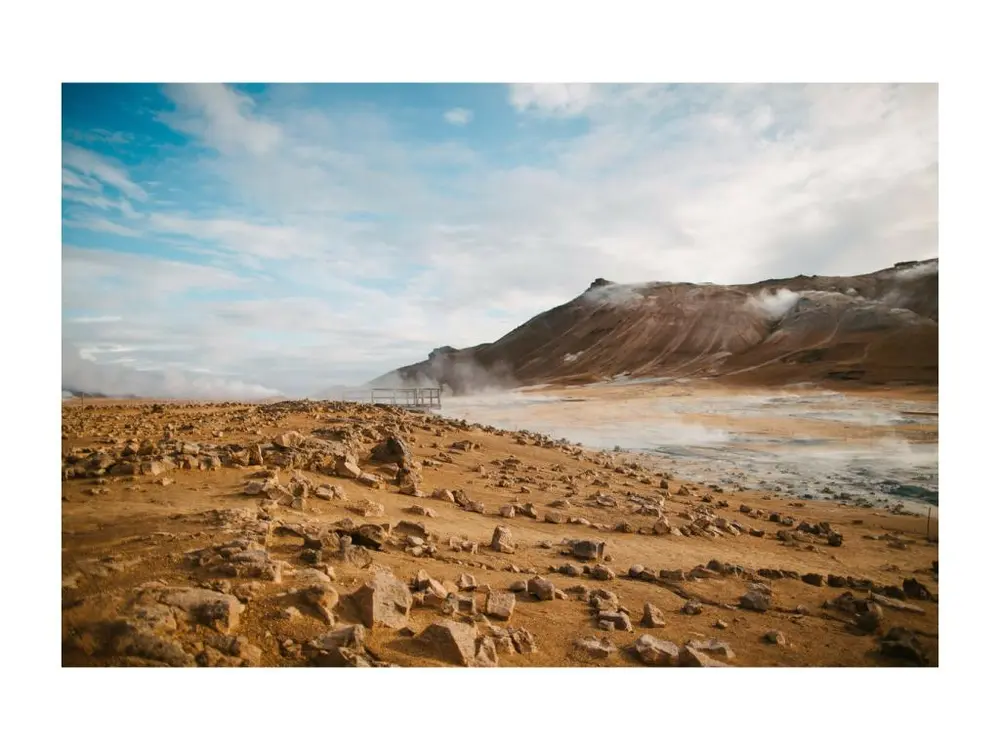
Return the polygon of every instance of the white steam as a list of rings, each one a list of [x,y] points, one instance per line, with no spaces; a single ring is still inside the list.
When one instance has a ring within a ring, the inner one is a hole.
[[[764,312],[767,317],[773,320],[781,319],[798,301],[802,295],[785,288],[772,292],[765,290],[748,300],[749,304]]]
[[[138,397],[217,400],[257,400],[282,396],[281,392],[258,384],[206,374],[175,369],[155,370],[137,370],[122,364],[102,364],[83,358],[75,348],[64,343],[62,367],[62,388],[87,393],[98,393],[108,396],[134,396]]]
[[[896,278],[900,280],[911,280],[921,278],[938,273],[938,260],[936,259],[931,261],[922,263],[894,271]]]
[[[613,306],[632,306],[642,303],[645,298],[640,292],[646,285],[638,285],[611,284],[609,285],[592,287],[582,296],[585,301]]]

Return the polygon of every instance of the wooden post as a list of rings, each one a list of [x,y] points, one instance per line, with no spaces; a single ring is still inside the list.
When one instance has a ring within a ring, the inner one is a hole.
[[[929,505],[928,509],[927,522],[927,537],[928,541],[931,541],[930,531],[931,525],[931,514],[933,506]]]

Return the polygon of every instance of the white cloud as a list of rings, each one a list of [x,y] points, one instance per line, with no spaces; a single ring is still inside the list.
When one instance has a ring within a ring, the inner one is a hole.
[[[558,116],[575,116],[583,112],[594,100],[594,86],[586,83],[519,83],[510,85],[509,100],[518,111],[536,110],[543,114]]]
[[[454,108],[444,113],[444,118],[448,123],[459,126],[464,126],[471,122],[474,116],[471,110],[460,108]]]
[[[126,170],[106,157],[70,143],[63,142],[63,181],[66,182],[66,167],[120,191],[130,198],[141,201],[147,198],[146,192],[139,186],[128,178]],[[94,183],[87,183],[78,176],[76,187],[85,187]]]
[[[107,316],[78,317],[72,318],[67,322],[78,324],[93,324],[118,322],[122,320],[121,316],[115,316],[105,315]]]
[[[199,138],[208,145],[221,151],[246,150],[253,154],[264,154],[277,146],[281,139],[281,131],[277,126],[254,116],[254,102],[252,98],[222,84],[195,84],[173,85],[165,87],[165,93],[178,107],[177,111],[163,114],[163,119],[170,126]]]
[[[64,221],[64,226],[86,229],[93,232],[111,234],[127,237],[138,237],[142,236],[142,232],[132,228],[124,226],[101,217],[88,217],[81,219],[68,219]]]
[[[66,180],[66,172],[64,171],[63,183],[65,187],[62,193],[62,199],[67,202],[81,204],[104,210],[115,210],[132,219],[139,217],[139,213],[135,211],[130,202],[124,199],[112,200],[97,192],[92,192],[88,190],[80,190],[70,189],[74,182]]]
[[[64,168],[62,171],[62,182],[63,186],[82,190],[97,191],[101,191],[100,183],[92,179],[85,176]]]
[[[937,255],[937,99],[935,86],[512,86],[508,101],[519,111],[557,117],[586,114],[585,130],[539,119],[524,123],[541,141],[528,143],[511,131],[500,145],[504,159],[445,141],[410,141],[394,129],[393,113],[331,111],[297,101],[249,97],[224,87],[171,88],[176,108],[164,121],[195,138],[194,152],[171,155],[185,179],[213,189],[208,203],[180,212],[164,209],[127,224],[200,259],[205,265],[75,248],[64,249],[64,305],[88,317],[117,316],[123,319],[73,327],[67,335],[103,364],[128,352],[133,368],[206,368],[219,377],[305,395],[333,383],[353,384],[421,358],[438,345],[467,346],[494,340],[529,318],[582,293],[597,276],[627,285],[659,280],[740,283],[800,274],[852,274]],[[77,200],[98,177],[70,166],[65,190]],[[244,294],[241,299],[211,299],[218,289]],[[113,205],[79,201],[96,209],[115,210]],[[168,174],[151,175],[173,188]],[[116,181],[132,182],[124,167]]]

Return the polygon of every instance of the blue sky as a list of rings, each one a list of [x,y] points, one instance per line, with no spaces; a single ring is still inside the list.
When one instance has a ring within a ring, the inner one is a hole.
[[[307,396],[334,384],[358,384],[445,345],[461,347],[494,340],[539,312],[569,300],[600,275],[623,283],[662,280],[731,283],[781,276],[866,272],[899,261],[937,256],[937,89],[933,85],[779,86],[523,84],[511,85],[182,85],[78,85],[63,86],[63,322],[64,386],[144,395],[247,398],[277,394]]]

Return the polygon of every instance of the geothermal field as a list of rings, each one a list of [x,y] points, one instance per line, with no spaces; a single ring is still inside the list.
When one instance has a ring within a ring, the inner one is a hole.
[[[913,389],[904,394],[880,391],[847,394],[810,386],[763,389],[738,389],[665,379],[642,382],[606,383],[567,388],[537,388],[445,399],[444,415],[503,427],[541,432],[595,449],[637,451],[650,463],[699,481],[714,482],[731,489],[741,488],[793,493],[803,498],[844,501],[859,505],[895,506],[926,512],[928,503],[937,506],[937,391]]]
[[[330,401],[290,401],[268,404],[161,402],[69,399],[63,403],[62,652],[65,666],[615,666],[619,667],[922,666],[937,665],[937,389],[835,391],[819,387],[734,388],[689,381],[652,379],[555,388],[544,387],[444,398],[441,413],[414,413],[392,406]]]

